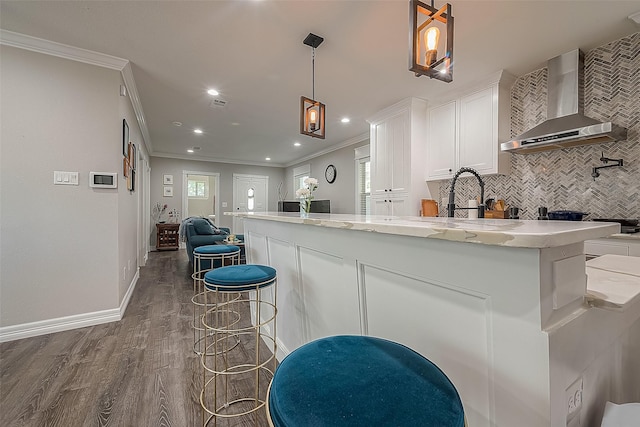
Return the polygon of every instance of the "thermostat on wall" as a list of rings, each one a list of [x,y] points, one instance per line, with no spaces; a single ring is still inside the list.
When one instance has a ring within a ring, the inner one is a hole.
[[[105,172],[90,172],[89,181],[90,187],[103,188],[117,188],[117,173]]]

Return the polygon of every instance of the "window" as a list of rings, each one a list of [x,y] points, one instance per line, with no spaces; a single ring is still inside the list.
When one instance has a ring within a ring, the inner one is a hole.
[[[208,199],[209,189],[208,181],[196,180],[189,179],[187,184],[188,196],[190,198],[197,198]]]
[[[369,144],[355,149],[355,161],[356,181],[355,214],[368,215],[371,213],[371,185],[370,162],[370,149]]]
[[[293,172],[293,192],[295,195],[295,191],[301,188],[305,187],[304,180],[310,176],[310,165],[308,164],[298,167],[296,167]]]
[[[249,188],[247,192],[248,201],[247,202],[247,207],[248,211],[253,211],[255,206],[255,192],[254,188]]]
[[[370,197],[371,193],[370,182],[370,157],[365,157],[367,158],[358,159],[357,164],[358,166],[357,170],[358,184],[358,194],[359,210],[356,212],[363,215],[370,215]]]

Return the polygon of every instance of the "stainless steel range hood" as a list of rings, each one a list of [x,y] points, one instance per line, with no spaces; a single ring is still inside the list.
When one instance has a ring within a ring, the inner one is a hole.
[[[589,144],[625,140],[627,136],[627,130],[610,122],[600,122],[594,119],[584,116],[583,92],[584,88],[584,54],[578,49],[572,51],[548,60],[548,68],[547,89],[548,93],[547,106],[547,120],[510,141],[501,144],[501,150],[524,154]]]

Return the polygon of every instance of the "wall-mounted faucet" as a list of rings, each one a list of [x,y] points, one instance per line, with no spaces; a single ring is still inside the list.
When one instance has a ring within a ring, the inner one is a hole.
[[[449,201],[447,207],[448,217],[454,217],[454,213],[456,209],[476,209],[476,208],[458,207],[455,206],[455,185],[458,178],[461,174],[467,172],[473,174],[477,179],[481,188],[480,203],[477,208],[478,214],[478,218],[484,218],[485,211],[484,198],[484,183],[479,174],[476,170],[467,167],[463,167],[458,170],[454,176],[452,180],[449,195]]]
[[[594,167],[592,170],[592,172],[591,177],[592,175],[594,182],[596,178],[600,176],[600,174],[598,170],[607,168],[616,167],[622,167],[623,165],[623,159],[613,159],[605,157],[603,151],[601,155],[600,161],[606,164],[609,162],[615,162],[615,164],[608,165],[604,166]]]

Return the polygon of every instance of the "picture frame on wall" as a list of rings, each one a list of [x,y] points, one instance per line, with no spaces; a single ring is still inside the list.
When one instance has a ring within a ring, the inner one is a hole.
[[[129,162],[127,157],[124,157],[123,160],[123,175],[126,179],[128,177],[129,173]]]
[[[173,186],[164,186],[164,188],[163,193],[164,197],[173,197]]]
[[[163,177],[163,184],[166,185],[173,185],[173,175],[168,174],[164,174]]]
[[[128,149],[128,155],[129,165],[132,170],[136,170],[136,150],[135,145],[131,142],[129,142]]]
[[[131,169],[129,179],[129,183],[128,181],[129,186],[129,188],[128,186],[129,191],[134,192],[135,190],[135,183],[136,171],[133,169]]]
[[[129,133],[129,127],[127,122],[126,119],[123,119],[123,129],[122,148],[122,152],[124,157],[128,157],[128,153]]]

